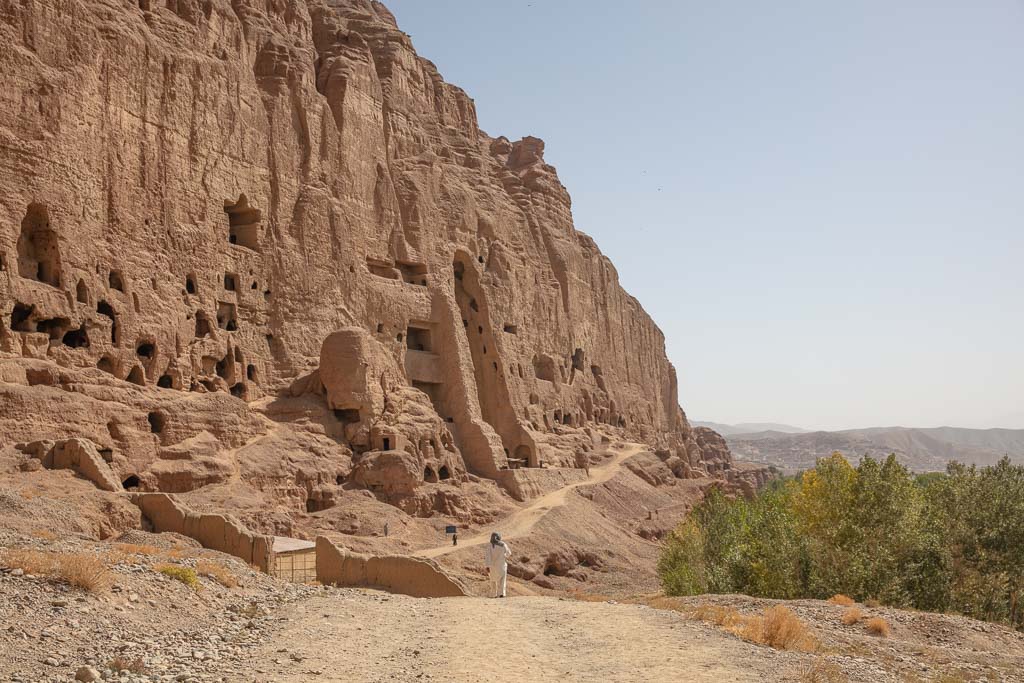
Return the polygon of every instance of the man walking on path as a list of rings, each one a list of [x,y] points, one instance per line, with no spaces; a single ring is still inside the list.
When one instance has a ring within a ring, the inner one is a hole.
[[[503,542],[499,533],[495,532],[491,534],[490,541],[486,547],[485,556],[488,574],[492,582],[495,598],[505,598],[507,577],[507,559],[512,554],[507,544]]]

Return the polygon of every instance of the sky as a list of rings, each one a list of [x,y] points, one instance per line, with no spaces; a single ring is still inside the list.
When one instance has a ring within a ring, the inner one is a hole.
[[[418,51],[475,100],[481,127],[492,136],[538,136],[546,141],[546,156],[571,194],[576,228],[590,234],[616,265],[624,288],[638,298],[666,335],[666,350],[678,373],[680,402],[690,418],[723,422],[772,421],[816,429],[898,426],[1024,427],[1024,0],[893,0],[803,1],[577,0],[386,0]]]

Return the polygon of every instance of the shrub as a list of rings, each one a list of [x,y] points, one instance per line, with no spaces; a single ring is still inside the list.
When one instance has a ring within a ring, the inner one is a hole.
[[[891,455],[882,462],[866,457],[854,468],[838,453],[818,461],[815,468],[790,481],[774,482],[751,500],[731,499],[715,489],[665,541],[658,564],[659,578],[667,595],[738,592],[765,598],[831,598],[834,604],[850,607],[855,599],[870,607],[881,604],[944,612],[955,612],[1024,629],[1024,535],[1024,467],[1003,459],[998,464],[980,469],[951,463],[944,474],[916,478]]]
[[[67,584],[91,592],[102,592],[112,585],[112,576],[98,556],[82,553],[62,553],[46,551],[7,549],[0,556],[0,563],[10,568],[21,568],[25,573],[43,577],[54,582]]]
[[[841,617],[841,622],[845,625],[849,626],[858,623],[863,617],[863,613],[858,607],[850,607],[845,611]]]
[[[155,570],[162,574],[180,582],[192,588],[199,589],[199,581],[195,570],[191,568],[172,564],[162,564],[156,566]]]
[[[747,641],[781,650],[792,650],[806,652],[813,652],[817,650],[818,644],[804,623],[788,608],[778,605],[766,609],[762,615],[756,616],[742,615],[734,609],[715,605],[701,605],[691,611],[693,617],[702,621],[716,625]]]
[[[866,630],[869,634],[881,637],[888,637],[891,633],[891,629],[886,620],[880,617],[873,617],[866,622],[865,627]]]
[[[239,582],[237,578],[228,568],[221,564],[207,560],[201,560],[197,562],[196,569],[199,575],[205,576],[213,579],[225,587],[230,588],[238,586]]]
[[[776,605],[765,610],[763,619],[762,638],[761,642],[779,650],[793,650],[811,652],[817,650],[817,643],[804,623],[789,609],[780,605]]]
[[[802,671],[799,679],[800,683],[846,683],[849,679],[842,671],[840,667],[833,663],[819,659]]]

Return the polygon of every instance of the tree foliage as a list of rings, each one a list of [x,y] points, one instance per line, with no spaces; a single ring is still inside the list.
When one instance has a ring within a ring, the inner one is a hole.
[[[951,463],[945,474],[913,475],[891,455],[881,462],[865,457],[856,468],[837,452],[797,478],[774,482],[751,500],[731,499],[715,489],[666,540],[657,568],[664,588],[669,595],[740,592],[763,597],[786,599],[801,597],[826,598],[839,592],[863,600],[872,598],[890,605],[938,611],[954,611],[1024,629],[1024,469],[1006,459],[983,469]]]

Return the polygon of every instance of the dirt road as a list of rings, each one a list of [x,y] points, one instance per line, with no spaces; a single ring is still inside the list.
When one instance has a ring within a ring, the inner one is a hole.
[[[345,595],[316,598],[286,609],[284,629],[255,657],[251,681],[478,681],[730,681],[795,680],[806,665],[805,656],[757,647],[670,612],[633,605],[583,602],[548,597],[419,599],[368,591],[354,591]]]
[[[624,461],[650,447],[639,444],[629,443],[616,447],[617,453],[607,462],[591,469],[588,479],[570,484],[536,499],[526,506],[505,519],[492,525],[495,529],[500,529],[504,540],[511,540],[528,534],[538,521],[554,508],[565,505],[569,493],[578,487],[603,483],[609,480],[619,472]],[[447,544],[438,547],[417,551],[414,555],[427,558],[434,558],[470,547],[483,544],[489,541],[490,531],[460,541],[458,547]]]

